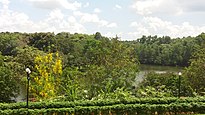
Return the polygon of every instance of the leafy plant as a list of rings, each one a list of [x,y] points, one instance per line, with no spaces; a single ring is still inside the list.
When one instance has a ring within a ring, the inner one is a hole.
[[[35,66],[36,72],[31,76],[32,80],[32,82],[31,89],[30,89],[33,96],[38,99],[48,99],[57,96],[59,88],[60,81],[62,72],[62,63],[58,53],[54,54],[51,53],[44,56],[39,56],[35,57]]]

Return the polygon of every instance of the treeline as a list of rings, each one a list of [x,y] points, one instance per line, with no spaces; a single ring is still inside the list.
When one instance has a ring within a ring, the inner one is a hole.
[[[198,50],[203,46],[204,46],[205,40],[205,33],[201,33],[201,34],[195,37],[188,36],[188,37],[179,38],[175,38],[175,39],[168,36],[159,37],[155,36],[143,36],[139,39],[133,41],[125,42],[130,45],[132,45],[135,49],[137,57],[138,56],[140,63],[144,64],[159,65],[178,66],[187,66],[191,63],[189,63],[189,59],[191,58],[192,54]]]
[[[16,55],[17,51],[16,47],[21,48],[31,46],[45,52],[54,52],[58,51],[65,55],[70,55],[68,60],[73,61],[72,58],[84,57],[82,55],[86,49],[85,48],[89,45],[94,45],[94,41],[102,42],[101,46],[102,45],[106,47],[108,44],[106,42],[110,41],[111,38],[104,37],[98,32],[92,35],[81,34],[75,33],[76,34],[71,34],[67,32],[62,32],[55,35],[54,33],[33,33],[29,34],[25,33],[12,33],[6,32],[8,33],[0,33],[1,40],[0,49],[2,55]],[[187,66],[190,64],[189,61],[193,53],[200,49],[204,46],[205,40],[205,33],[201,33],[201,34],[195,37],[190,36],[181,38],[171,38],[168,36],[159,37],[155,36],[143,36],[137,40],[129,41],[118,41],[120,42],[128,47],[133,48],[134,55],[138,58],[139,62],[142,64],[167,65],[174,66]],[[80,63],[84,66],[83,62]],[[76,60],[81,60],[80,58]],[[116,39],[118,38],[116,35]],[[90,42],[90,44],[86,43]]]

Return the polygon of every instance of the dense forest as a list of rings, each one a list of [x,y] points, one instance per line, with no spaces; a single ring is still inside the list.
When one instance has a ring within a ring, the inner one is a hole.
[[[139,72],[139,65],[142,64],[165,65],[174,66],[184,66],[188,67],[184,70],[182,78],[181,95],[184,96],[190,96],[203,95],[204,90],[204,70],[205,50],[204,46],[205,42],[205,32],[195,37],[171,38],[168,36],[159,37],[155,36],[143,36],[140,38],[133,41],[120,41],[118,37],[112,38],[108,38],[103,36],[98,32],[92,35],[63,32],[56,34],[48,32],[49,33],[19,33],[1,32],[0,37],[0,102],[11,102],[12,98],[18,95],[20,86],[24,86],[26,89],[26,75],[25,68],[31,68],[31,75],[29,92],[29,98],[34,99],[34,101],[54,99],[55,98],[69,101],[90,99],[94,100],[103,99],[115,99],[134,96],[139,97],[153,96],[154,97],[166,97],[177,96],[178,86],[178,76],[173,73],[160,74],[150,73],[139,86],[135,86],[134,84],[137,72]]]
[[[132,45],[135,49],[136,55],[137,55],[140,62],[140,63],[145,64],[163,65],[176,66],[187,66],[190,64],[189,61],[193,53],[200,49],[204,44],[205,42],[205,34],[203,33],[195,37],[187,36],[189,37],[177,38],[173,39],[168,36],[159,37],[155,36],[142,36],[141,38],[134,41],[130,41],[126,44]]]

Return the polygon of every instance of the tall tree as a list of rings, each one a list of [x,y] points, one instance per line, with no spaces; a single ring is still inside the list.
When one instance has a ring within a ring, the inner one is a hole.
[[[11,99],[17,97],[18,92],[19,94],[19,89],[17,81],[15,79],[13,72],[6,66],[5,65],[3,59],[4,61],[4,57],[0,54],[0,102],[10,102],[13,100]]]
[[[186,70],[185,75],[189,81],[190,83],[190,84],[194,90],[198,93],[200,93],[205,92],[205,83],[204,85],[205,79],[205,48],[200,49],[198,52],[196,52],[191,60],[191,64]]]
[[[60,58],[58,54],[59,53],[54,54],[50,53],[44,56],[37,56],[35,59],[35,65],[36,73],[35,70],[33,75],[32,73],[32,80],[31,91],[33,96],[38,99],[48,99],[57,96],[59,88],[62,71],[62,63]]]

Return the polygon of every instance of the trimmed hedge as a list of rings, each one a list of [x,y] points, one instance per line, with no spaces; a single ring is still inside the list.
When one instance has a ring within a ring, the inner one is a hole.
[[[27,114],[28,111],[30,115],[36,115],[43,114],[48,115],[52,114],[59,115],[70,115],[68,114],[77,115],[87,115],[93,114],[97,115],[118,114],[120,115],[125,114],[129,115],[136,114],[166,114],[189,113],[205,113],[205,98],[186,98],[182,99],[176,98],[133,98],[135,99],[121,100],[114,100],[86,101],[64,102],[30,102],[29,105],[29,109],[26,108],[26,103],[17,103],[5,104],[1,103],[0,106],[0,114],[3,115],[23,115]]]

